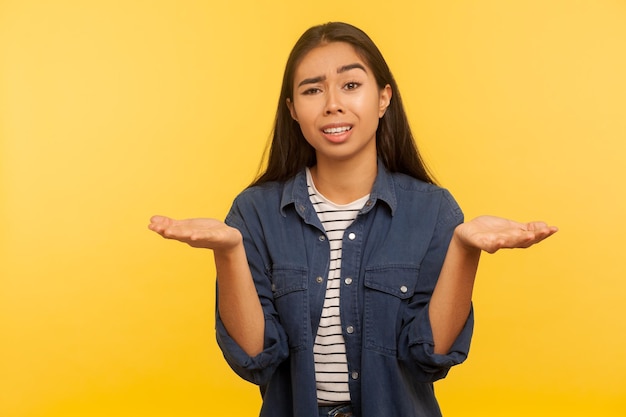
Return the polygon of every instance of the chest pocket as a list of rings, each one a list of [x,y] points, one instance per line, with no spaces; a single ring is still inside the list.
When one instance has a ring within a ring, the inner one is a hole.
[[[409,300],[413,296],[419,273],[419,267],[412,265],[407,266],[389,266],[374,268],[369,268],[365,271],[364,284],[365,288],[364,305],[364,319],[365,347],[371,349],[379,351],[386,354],[395,356],[397,351],[397,336],[401,328],[403,312],[408,306]]]
[[[290,349],[297,349],[303,347],[306,342],[306,323],[308,312],[307,279],[307,272],[306,268],[291,267],[278,267],[274,266],[271,280],[274,299],[274,304],[281,323],[288,337],[288,341]]]

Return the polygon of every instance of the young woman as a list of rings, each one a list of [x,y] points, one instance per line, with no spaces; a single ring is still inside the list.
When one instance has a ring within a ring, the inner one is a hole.
[[[263,397],[261,416],[282,417],[354,416],[371,417],[441,416],[431,385],[467,357],[473,326],[471,294],[481,251],[494,252],[502,248],[525,248],[541,241],[558,230],[542,222],[520,223],[486,215],[464,223],[462,213],[450,193],[434,184],[415,147],[396,83],[378,49],[364,32],[346,23],[329,23],[311,28],[299,39],[287,60],[267,167],[257,180],[237,197],[224,223],[213,219],[176,220],[161,216],[152,217],[149,228],[163,236],[213,251],[217,273],[217,340],[229,364],[240,376],[260,386]]]

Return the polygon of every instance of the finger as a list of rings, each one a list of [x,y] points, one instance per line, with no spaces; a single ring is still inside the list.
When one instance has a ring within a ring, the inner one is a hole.
[[[548,227],[546,223],[542,221],[532,221],[534,222],[530,222],[526,223],[526,226],[527,230],[535,230],[535,231],[544,229]]]
[[[534,221],[536,222],[531,222],[526,224],[526,226],[527,230],[540,231],[548,231],[551,233],[557,232],[558,228],[554,226],[550,226],[546,223],[541,221]]]
[[[150,222],[153,223],[160,224],[164,223],[168,223],[173,220],[172,219],[166,216],[159,215],[155,215],[150,218]]]
[[[531,246],[537,242],[538,234],[533,231],[522,231],[518,237],[517,241],[514,246],[518,248],[527,248]]]
[[[555,227],[551,227],[544,230],[539,233],[538,234],[537,239],[537,243],[544,240],[549,237],[551,236],[559,230]]]
[[[527,242],[529,243],[523,247],[529,247],[536,244],[541,242],[552,235],[553,234],[558,230],[556,227],[550,226],[552,227],[547,227],[544,229],[533,232],[534,234],[533,238]]]
[[[547,224],[543,222],[533,222],[528,224],[529,229],[527,230],[531,230],[538,234],[542,235],[549,236],[557,232],[558,228],[555,226],[550,226]]]
[[[149,229],[158,233],[162,235],[164,231],[174,223],[174,220],[168,217],[164,216],[157,215],[150,218],[150,223],[148,226]]]
[[[162,234],[163,236],[170,239],[185,240],[189,239],[192,235],[194,231],[193,230],[178,223],[172,222],[162,229]]]

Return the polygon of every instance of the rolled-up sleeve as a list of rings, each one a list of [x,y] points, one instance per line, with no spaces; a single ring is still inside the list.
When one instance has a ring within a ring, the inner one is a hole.
[[[409,350],[419,366],[425,374],[431,375],[433,381],[445,377],[450,368],[465,361],[468,355],[473,329],[473,310],[470,314],[463,328],[447,354],[435,354],[432,332],[428,315],[428,308],[426,307],[422,313],[424,317],[418,318],[415,323],[416,325],[411,328],[408,336],[409,342]]]
[[[399,358],[426,382],[432,382],[445,377],[452,366],[462,363],[468,356],[473,330],[474,317],[472,308],[463,328],[447,354],[434,354],[434,341],[429,314],[429,304],[443,264],[454,230],[463,220],[462,212],[451,196],[446,192],[442,204],[439,217],[427,252],[420,267],[418,283],[408,309],[405,313],[405,325],[401,331],[399,344],[401,348],[399,352]]]
[[[227,362],[234,371],[242,378],[258,385],[263,385],[267,383],[276,368],[288,355],[286,336],[282,328],[275,318],[270,315],[265,315],[264,351],[253,357],[249,356],[229,335],[217,313],[216,328],[216,335],[218,344],[222,351]]]
[[[277,313],[274,307],[273,297],[268,270],[269,261],[264,243],[261,223],[252,204],[246,204],[246,193],[242,193],[235,201],[226,219],[226,224],[236,228],[242,233],[244,245],[248,262],[265,317],[264,348],[262,352],[253,357],[249,356],[231,337],[225,327],[216,308],[216,336],[218,344],[228,364],[242,378],[258,385],[263,385],[267,383],[275,370],[289,355],[287,336],[279,321]]]

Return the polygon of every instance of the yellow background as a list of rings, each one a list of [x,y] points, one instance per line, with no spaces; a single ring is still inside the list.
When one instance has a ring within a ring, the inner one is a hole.
[[[211,254],[161,239],[145,228],[152,214],[223,217],[234,196],[253,178],[271,129],[284,63],[294,41],[309,25],[340,19],[364,28],[380,47],[397,77],[420,147],[441,183],[453,192],[469,218],[487,212],[526,221],[540,218],[560,227],[560,232],[537,248],[483,256],[475,297],[477,324],[470,358],[436,386],[445,416],[626,416],[626,272],[624,250],[626,199],[626,4],[623,0],[327,1],[253,1],[3,0],[0,9],[0,417],[140,416],[169,417],[256,415],[260,402],[257,388],[239,379],[228,369],[213,339],[214,275]]]

